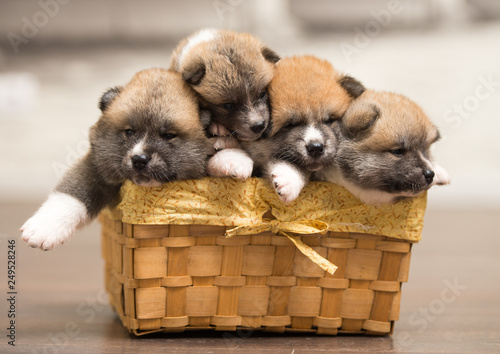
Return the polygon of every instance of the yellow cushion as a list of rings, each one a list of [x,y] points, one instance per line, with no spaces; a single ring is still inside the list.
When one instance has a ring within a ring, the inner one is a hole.
[[[269,222],[262,217],[269,209],[278,222],[313,221],[321,221],[328,224],[328,231],[362,233],[392,237],[413,241],[420,241],[426,202],[426,193],[414,198],[409,198],[392,205],[369,206],[362,203],[344,188],[328,182],[310,182],[303,190],[297,200],[289,204],[283,204],[269,182],[265,179],[253,178],[243,181],[226,178],[207,178],[202,179],[170,182],[160,187],[140,187],[129,181],[125,182],[121,190],[121,202],[111,213],[124,223],[141,224],[215,225],[232,227],[243,226],[254,226],[258,229]]]

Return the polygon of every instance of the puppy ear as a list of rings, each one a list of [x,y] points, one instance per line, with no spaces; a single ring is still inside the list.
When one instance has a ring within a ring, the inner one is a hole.
[[[354,138],[360,135],[359,134],[367,132],[373,125],[376,121],[380,115],[380,109],[376,105],[372,103],[360,102],[361,103],[354,102],[349,108],[346,112],[342,119],[342,126],[347,134],[348,138]]]
[[[103,112],[108,108],[110,104],[120,93],[123,89],[123,87],[117,87],[119,86],[112,88],[105,92],[102,96],[99,102],[99,107],[102,112]]]
[[[356,98],[358,97],[366,90],[364,86],[357,80],[350,76],[346,75],[344,75],[338,82],[346,91],[352,98]]]
[[[262,55],[263,55],[266,60],[272,63],[277,63],[280,59],[279,55],[274,52],[274,51],[267,47],[263,47],[261,50]]]
[[[196,62],[188,66],[183,70],[182,75],[183,80],[190,84],[195,86],[199,84],[205,75],[206,69],[205,64],[202,62]]]

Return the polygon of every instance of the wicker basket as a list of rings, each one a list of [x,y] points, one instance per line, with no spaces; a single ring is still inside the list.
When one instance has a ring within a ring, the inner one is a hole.
[[[155,332],[176,332],[206,329],[222,331],[234,331],[241,327],[276,332],[305,332],[333,335],[344,333],[384,335],[392,332],[394,321],[398,320],[402,283],[408,280],[411,246],[416,241],[357,232],[328,231],[324,234],[295,235],[304,243],[338,267],[333,276],[322,269],[300,252],[288,238],[271,231],[225,238],[226,229],[235,228],[229,225],[169,224],[126,223],[126,208],[122,207],[121,216],[108,212],[101,214],[103,256],[106,263],[106,285],[111,304],[127,329],[137,335]],[[420,226],[425,206],[425,196],[424,201],[407,209],[418,214]],[[387,215],[393,223],[395,207],[376,211]],[[274,219],[275,215],[269,210],[260,220]],[[132,202],[137,204],[145,199],[141,196]],[[164,192],[155,190],[155,198]],[[314,188],[310,192],[313,196],[318,193]]]

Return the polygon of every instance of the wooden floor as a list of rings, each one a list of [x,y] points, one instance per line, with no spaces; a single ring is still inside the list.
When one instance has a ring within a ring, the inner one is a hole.
[[[127,333],[107,303],[103,287],[103,262],[100,255],[99,226],[95,223],[75,236],[70,243],[54,251],[43,252],[29,248],[19,240],[18,228],[26,218],[34,212],[36,205],[4,204],[0,206],[0,240],[2,296],[7,298],[7,259],[8,240],[16,240],[17,255],[16,344],[15,348],[8,345],[4,330],[8,325],[8,301],[2,301],[0,314],[2,330],[0,352],[39,353],[147,353],[166,352],[212,353],[225,352],[252,353],[303,353],[340,351],[345,352],[389,352],[464,353],[481,352],[500,353],[500,229],[497,223],[500,219],[500,210],[448,211],[428,209],[423,240],[413,248],[409,282],[404,284],[400,319],[396,324],[394,334],[386,337],[281,335],[271,335],[248,331],[233,333],[192,332],[184,334],[156,335],[137,338]]]

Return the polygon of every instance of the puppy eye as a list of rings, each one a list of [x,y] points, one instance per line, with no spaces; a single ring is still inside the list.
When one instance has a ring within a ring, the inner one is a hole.
[[[339,115],[335,113],[329,113],[328,116],[325,121],[326,124],[331,124],[342,119],[342,116]]]
[[[399,149],[395,149],[388,151],[395,156],[400,157],[404,156],[406,154],[407,150],[403,148],[397,148]]]
[[[283,128],[291,128],[296,127],[301,123],[295,122],[291,122],[283,126]]]
[[[262,100],[266,99],[268,95],[267,96],[267,91],[263,91],[259,96],[259,99]]]
[[[124,132],[126,137],[130,137],[134,135],[135,133],[135,131],[131,129],[126,129]]]
[[[223,106],[226,110],[230,110],[233,109],[234,105],[231,103],[224,103]]]
[[[326,119],[325,124],[330,125],[334,123],[334,122],[338,120],[338,118],[334,116],[329,116],[327,120]]]
[[[178,136],[177,135],[172,133],[165,133],[167,134],[162,134],[161,137],[166,140],[171,140]]]

